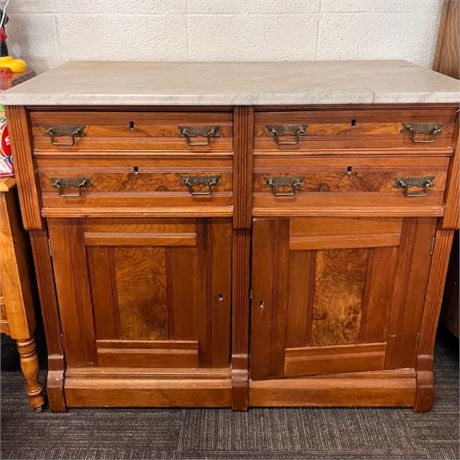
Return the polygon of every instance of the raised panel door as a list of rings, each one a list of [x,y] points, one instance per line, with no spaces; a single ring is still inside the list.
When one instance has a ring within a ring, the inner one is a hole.
[[[253,234],[253,296],[251,317],[252,331],[251,354],[251,375],[252,379],[273,378],[401,368],[413,368],[415,364],[417,333],[420,325],[430,260],[430,250],[435,231],[436,219],[398,218],[313,218],[255,219]]]
[[[225,219],[49,219],[49,230],[67,361],[70,367],[100,366],[105,367],[187,368],[210,367],[228,367],[230,354],[231,222]]]

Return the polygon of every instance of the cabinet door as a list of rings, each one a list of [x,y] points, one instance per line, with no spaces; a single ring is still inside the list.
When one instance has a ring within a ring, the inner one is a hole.
[[[421,319],[430,260],[430,253],[437,219],[401,218],[292,218],[288,219],[255,219],[253,228],[252,307],[251,375],[253,379],[275,378],[414,367],[417,336]]]
[[[50,219],[48,223],[67,362],[70,367],[104,366],[173,368],[228,367],[230,351],[231,221],[224,219],[113,219]]]

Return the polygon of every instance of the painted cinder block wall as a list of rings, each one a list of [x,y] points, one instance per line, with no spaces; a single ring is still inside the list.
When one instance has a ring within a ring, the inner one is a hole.
[[[8,11],[11,20],[8,27],[10,54],[23,57],[39,72],[69,60],[196,61],[222,60],[227,61],[243,60],[250,61],[404,59],[429,67],[433,64],[442,0],[11,0]]]

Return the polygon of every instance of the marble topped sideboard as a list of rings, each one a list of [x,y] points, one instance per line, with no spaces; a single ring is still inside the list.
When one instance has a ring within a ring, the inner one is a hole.
[[[459,126],[460,82],[401,60],[356,62],[176,63],[77,62],[63,65],[0,95],[0,102],[7,106],[24,225],[31,236],[49,353],[47,389],[51,411],[75,407],[115,406],[228,407],[243,411],[251,406],[404,406],[427,412],[433,403],[433,347],[452,238],[459,221]]]

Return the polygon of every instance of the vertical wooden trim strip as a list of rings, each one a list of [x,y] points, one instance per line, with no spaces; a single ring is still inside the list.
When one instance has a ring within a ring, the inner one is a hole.
[[[48,353],[48,367],[47,390],[49,405],[52,412],[61,412],[65,410],[66,406],[64,395],[64,371],[65,365],[63,348],[61,338],[61,327],[56,294],[52,264],[49,253],[48,236],[46,231],[31,231],[30,234],[33,257],[41,307],[43,317]]]
[[[249,378],[248,365],[249,343],[249,313],[250,265],[250,256],[251,234],[251,230],[233,230],[233,237],[232,266],[232,406],[234,410],[247,410],[249,401]]]
[[[33,164],[32,145],[32,136],[27,113],[24,107],[20,106],[10,106],[6,108],[6,113],[11,141],[12,150],[15,166],[15,170],[24,226],[26,230],[41,230],[44,228],[42,219],[40,214],[41,204],[39,193],[38,178]]]
[[[235,107],[234,114],[234,137],[235,135],[234,148],[233,185],[234,207],[234,220],[233,225],[235,229],[251,229],[252,199],[252,177],[253,161],[252,157],[254,140],[254,111],[253,107],[244,107]]]
[[[436,241],[431,263],[423,313],[420,330],[420,337],[417,352],[417,374],[416,378],[417,384],[416,398],[414,410],[418,412],[425,412],[431,410],[434,396],[433,361],[433,353],[445,282],[449,261],[449,256],[453,240],[454,231],[450,230],[438,230],[436,234]]]
[[[234,410],[246,410],[249,402],[249,375],[248,370],[249,336],[249,300],[250,278],[250,254],[252,215],[252,174],[253,164],[252,157],[254,138],[254,108],[245,106],[234,107],[234,154],[233,177],[234,210],[233,221],[232,280],[232,406]]]
[[[174,340],[175,336],[174,330],[174,323],[173,306],[174,304],[173,299],[174,293],[172,288],[173,284],[172,265],[172,251],[171,247],[165,247],[165,258],[166,274],[165,272],[166,280],[166,290],[167,308],[168,336],[168,340]]]
[[[375,256],[375,248],[370,248],[369,251],[368,263],[366,277],[366,281],[363,296],[362,309],[360,327],[358,342],[359,343],[365,342],[366,330],[367,319],[368,313],[368,308],[370,297],[371,291],[371,287],[374,281],[373,279],[373,275],[375,272],[374,264]]]
[[[457,113],[455,139],[456,137],[456,147],[453,156],[451,160],[449,176],[445,197],[445,212],[442,224],[443,229],[456,229],[460,228],[460,135],[459,118]]]
[[[450,230],[438,230],[436,234],[436,240],[433,253],[425,299],[424,309],[420,331],[420,339],[418,351],[418,355],[432,355],[433,353],[438,322],[443,294],[445,280],[449,262],[449,256],[453,240],[454,231]]]

